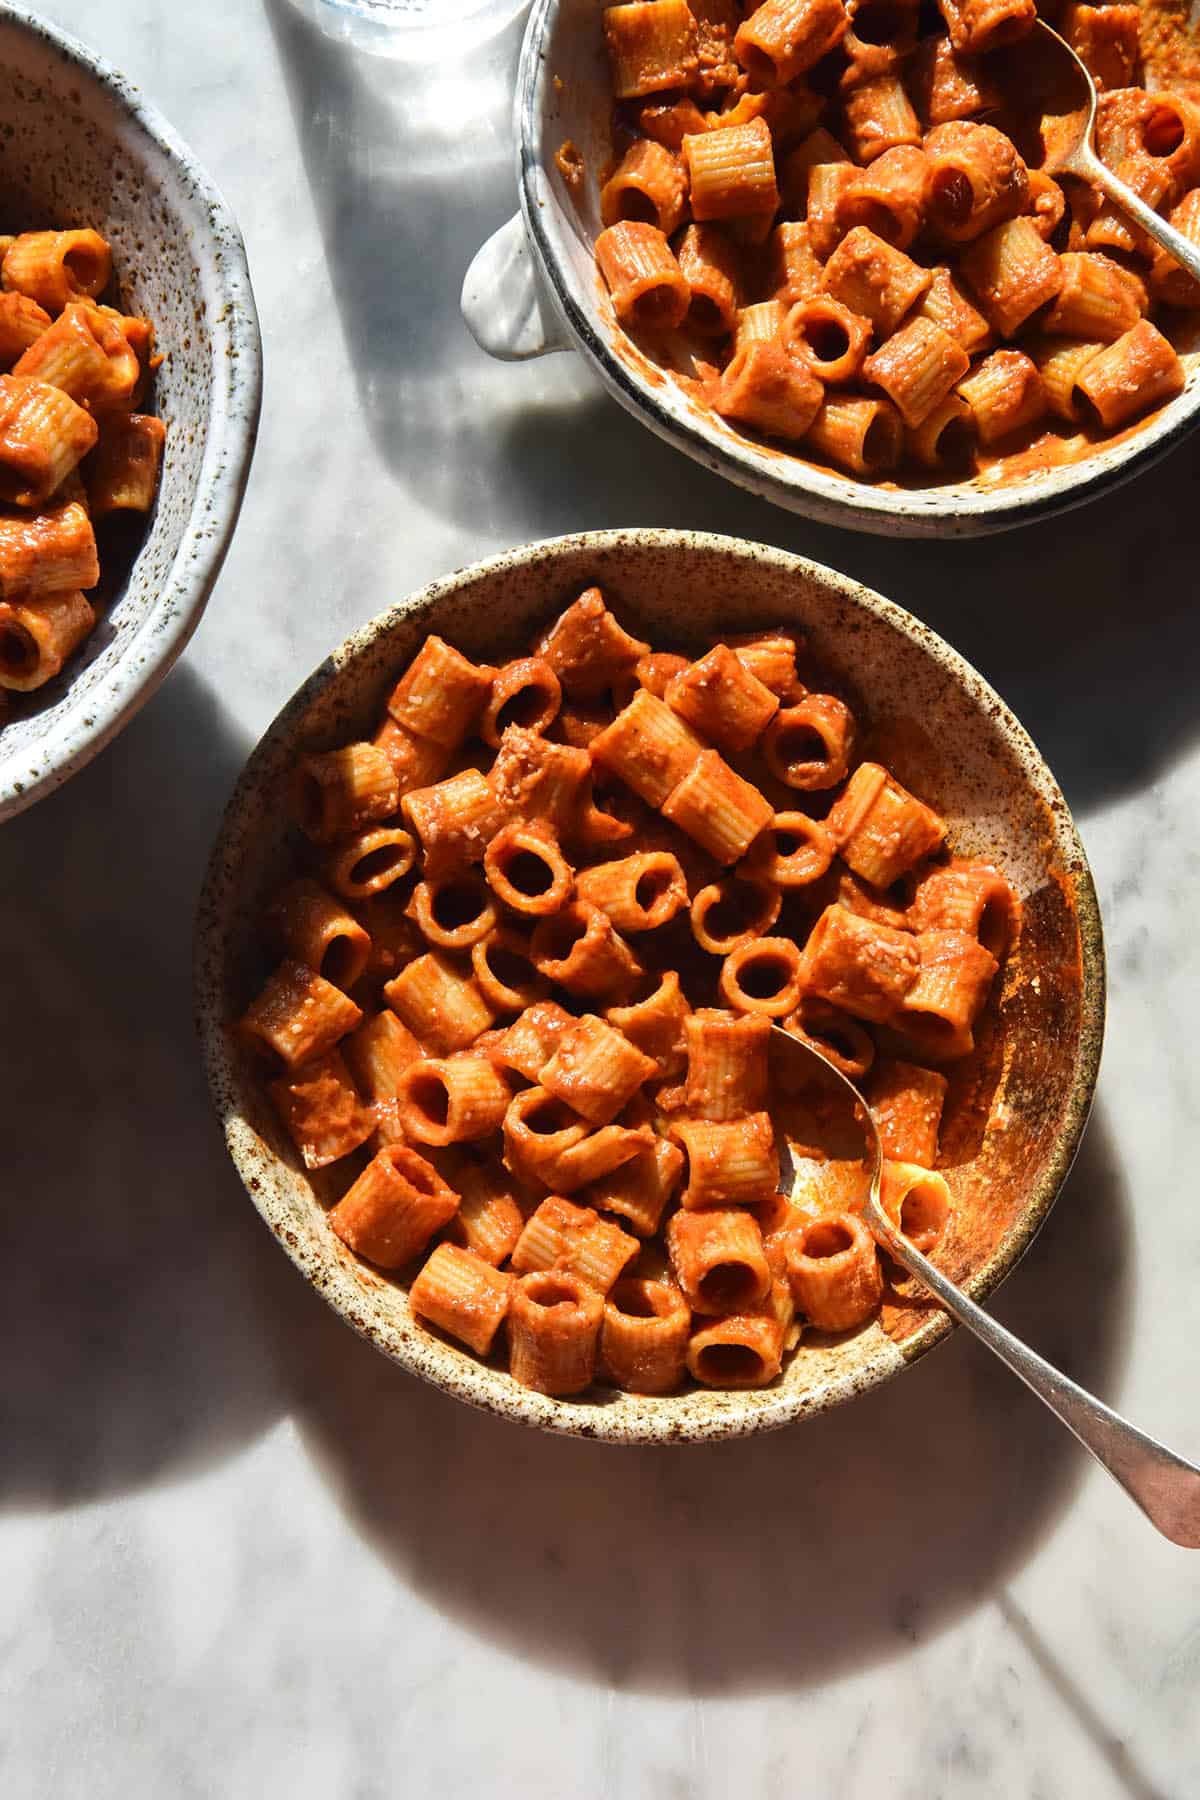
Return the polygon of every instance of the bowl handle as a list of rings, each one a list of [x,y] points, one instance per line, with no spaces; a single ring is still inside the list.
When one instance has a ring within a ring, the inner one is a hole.
[[[494,358],[507,361],[524,360],[573,347],[564,326],[559,322],[539,279],[522,217],[518,212],[483,244],[470,264],[463,282],[460,303],[462,316],[478,345]]]

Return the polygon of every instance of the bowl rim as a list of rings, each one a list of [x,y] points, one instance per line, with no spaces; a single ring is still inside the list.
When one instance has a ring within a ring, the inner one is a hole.
[[[195,233],[196,259],[214,281],[211,360],[213,375],[205,444],[193,501],[171,565],[119,660],[98,684],[65,708],[50,737],[39,740],[20,757],[0,758],[0,824],[23,811],[64,784],[100,753],[159,688],[196,628],[222,566],[241,507],[257,437],[262,397],[261,337],[244,242],[231,207],[194,153],[137,85],[80,40],[22,4],[2,0],[0,24],[12,24],[54,48],[64,61],[103,87],[167,162],[186,178],[209,222],[205,231]]]
[[[561,0],[534,0],[521,47],[514,107],[517,180],[522,217],[538,268],[554,307],[571,336],[616,399],[660,437],[729,481],[786,509],[844,529],[849,524],[875,534],[929,537],[986,535],[1058,515],[1095,501],[1158,463],[1200,424],[1200,386],[1175,398],[1189,402],[1172,417],[1170,401],[1159,416],[1111,447],[1112,463],[1096,470],[1090,458],[1051,470],[1049,490],[1034,481],[967,495],[952,489],[891,489],[862,482],[795,458],[776,455],[782,475],[754,444],[705,423],[690,410],[669,408],[595,330],[556,251],[544,217],[547,172],[536,102],[547,56],[543,45]]]
[[[611,1407],[588,1400],[553,1400],[514,1384],[510,1377],[423,1332],[406,1334],[365,1317],[362,1293],[344,1304],[325,1279],[327,1256],[311,1260],[274,1209],[254,1156],[258,1140],[237,1109],[238,1074],[220,1001],[226,949],[238,925],[236,840],[244,815],[254,810],[259,773],[300,724],[315,699],[351,663],[408,619],[480,580],[582,553],[589,555],[653,546],[684,554],[722,555],[813,581],[876,617],[940,663],[1010,741],[1041,792],[1053,802],[1055,833],[1073,878],[1081,962],[1080,1028],[1074,1074],[1059,1132],[1029,1201],[988,1259],[963,1286],[981,1304],[1020,1261],[1051,1210],[1074,1160],[1093,1101],[1103,1040],[1106,990],[1103,930],[1093,878],[1076,826],[1056,781],[1024,727],[982,676],[938,634],[902,607],[837,571],[778,548],[716,534],[662,528],[626,528],[584,532],[541,540],[496,554],[433,581],[359,627],[327,656],[280,710],[247,759],[222,816],[197,906],[193,968],[195,1016],[209,1088],[232,1161],[258,1211],[301,1273],[357,1332],[411,1373],[487,1412],[561,1434],[629,1444],[707,1442],[774,1429],[868,1391],[912,1363],[956,1329],[948,1313],[934,1313],[901,1347],[881,1340],[879,1357],[866,1369],[856,1369],[795,1394],[782,1386],[751,1409],[673,1419],[667,1410],[618,1418]]]

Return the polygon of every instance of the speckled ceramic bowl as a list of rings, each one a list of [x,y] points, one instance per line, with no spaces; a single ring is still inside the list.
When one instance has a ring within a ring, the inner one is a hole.
[[[535,0],[523,42],[515,109],[520,212],[483,246],[468,272],[461,297],[465,320],[482,347],[502,359],[519,359],[569,347],[582,351],[615,398],[654,432],[718,474],[787,509],[833,524],[881,534],[930,537],[978,535],[1011,527],[1097,499],[1157,460],[1194,428],[1200,415],[1200,332],[1185,360],[1188,370],[1187,390],[1143,423],[1098,446],[1084,459],[1050,471],[974,479],[914,489],[868,484],[752,441],[694,402],[637,351],[618,328],[594,260],[593,244],[600,230],[596,176],[611,160],[611,92],[596,0]],[[563,141],[572,140],[583,155],[590,179],[578,203],[568,190],[553,158]]]
[[[236,224],[223,200],[190,151],[131,83],[78,42],[19,6],[2,6],[0,21],[0,231],[16,231],[50,223],[93,226],[111,241],[122,304],[154,321],[165,360],[157,375],[155,402],[168,427],[162,486],[146,532],[132,558],[127,553],[95,631],[58,679],[32,695],[14,697],[13,717],[0,731],[0,821],[58,787],[109,742],[164,678],[194,629],[214,583],[239,510],[257,429],[261,386],[260,342],[245,254]],[[102,568],[106,594],[114,570]]]
[[[806,1337],[777,1384],[756,1392],[689,1391],[654,1400],[600,1390],[581,1400],[549,1400],[421,1327],[410,1315],[404,1287],[356,1259],[331,1232],[319,1197],[228,1029],[266,974],[256,923],[265,900],[293,865],[294,845],[280,803],[288,771],[302,748],[328,747],[373,730],[391,685],[431,629],[487,661],[521,654],[537,627],[592,582],[656,646],[700,650],[724,631],[781,623],[804,632],[816,657],[848,694],[876,752],[947,817],[956,850],[996,858],[1019,888],[1025,908],[1021,950],[1007,965],[997,1028],[987,1037],[976,1081],[991,1094],[991,1128],[957,1138],[950,1175],[959,1218],[941,1259],[978,1300],[987,1296],[1021,1256],[1046,1216],[1070,1167],[1090,1106],[1100,1054],[1104,1008],[1103,938],[1090,873],[1061,793],[1026,733],[992,690],[946,643],[900,608],[827,569],[780,551],[711,535],[641,530],[590,533],[518,549],[439,581],[377,618],[335,650],[276,719],[249,760],[223,820],[199,909],[196,972],[198,1017],[211,1087],[231,1155],[258,1209],[303,1274],[354,1327],[404,1367],[472,1404],[541,1428],[623,1442],[703,1441],[773,1427],[848,1399],[896,1373],[947,1334],[948,1319],[918,1305],[889,1307],[883,1323],[835,1341]]]

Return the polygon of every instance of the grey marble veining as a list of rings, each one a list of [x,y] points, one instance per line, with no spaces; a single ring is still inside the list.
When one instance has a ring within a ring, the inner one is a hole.
[[[747,500],[639,430],[571,356],[504,368],[476,352],[457,316],[457,288],[475,247],[513,208],[504,70],[472,91],[355,55],[317,35],[287,1],[50,0],[48,10],[139,79],[210,167],[246,232],[268,365],[262,437],[240,528],[209,610],[183,664],[114,748],[0,838],[0,1319],[0,1789],[7,1800],[411,1794],[724,1800],[730,1794],[851,1800],[1183,1800],[1200,1790],[1200,1564],[1162,1542],[999,1367],[961,1338],[854,1407],[760,1441],[676,1453],[614,1450],[522,1434],[410,1382],[351,1335],[294,1276],[245,1201],[209,1115],[189,1022],[189,914],[220,809],[247,749],[302,677],[350,627],[433,575],[505,545],[580,527],[636,523],[704,526],[800,549],[877,586],[942,630],[1009,698],[1060,776],[1092,856],[1108,926],[1112,984],[1109,1036],[1097,1107],[1068,1190],[996,1310],[1072,1373],[1190,1455],[1200,1455],[1195,1327],[1200,1218],[1193,1196],[1200,1095],[1191,1029],[1200,993],[1195,908],[1200,761],[1195,606],[1197,455],[1190,448],[1094,510],[977,545],[923,545],[837,534]]]

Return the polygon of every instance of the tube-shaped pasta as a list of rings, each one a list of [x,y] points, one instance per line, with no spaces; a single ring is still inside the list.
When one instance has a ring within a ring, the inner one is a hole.
[[[81,472],[84,477],[91,515],[97,519],[119,511],[149,513],[157,491],[167,430],[161,419],[140,413],[117,413],[106,415],[100,423],[99,440]]]
[[[918,315],[885,341],[863,364],[863,377],[883,389],[909,428],[919,427],[941,403],[969,369],[970,360],[954,338],[930,320]]]
[[[898,463],[903,443],[903,424],[895,407],[886,399],[839,395],[835,393],[826,396],[806,435],[805,442],[823,457],[853,474],[875,476],[888,472]]]
[[[737,314],[734,343],[734,355],[755,343],[773,343],[779,338],[784,318],[784,309],[778,300],[772,298],[741,308]]]
[[[539,1074],[540,1085],[595,1125],[608,1124],[626,1106],[643,1083],[658,1076],[658,1065],[603,1019],[593,1014],[586,1014],[574,1021],[560,1036],[553,1053]]]
[[[811,171],[818,167],[839,164],[852,168],[852,160],[841,143],[824,126],[819,126],[804,138],[802,142],[788,153],[783,166],[783,190],[787,211],[794,213],[804,212],[807,204]]]
[[[238,1023],[239,1036],[246,1045],[271,1053],[290,1069],[322,1056],[363,1019],[361,1009],[340,990],[309,967],[290,958],[282,962]]]
[[[795,1010],[801,996],[802,952],[791,938],[764,937],[738,947],[723,962],[719,979],[719,988],[723,998],[737,1012],[781,1019]]]
[[[597,1182],[653,1146],[656,1140],[652,1128],[647,1124],[630,1126],[614,1122],[598,1128],[578,1143],[568,1147],[555,1158],[550,1171],[550,1184],[563,1194],[572,1194]]]
[[[47,312],[56,315],[74,300],[99,297],[111,278],[112,262],[109,244],[92,229],[71,230],[22,233],[10,241],[0,265],[0,279],[7,290],[15,290],[37,301]]]
[[[884,1156],[932,1168],[937,1154],[940,1122],[948,1086],[946,1076],[923,1066],[890,1058],[877,1058],[864,1091],[880,1138]]]
[[[551,1057],[562,1034],[572,1023],[572,1016],[554,1001],[540,1000],[528,1006],[506,1030],[499,1060],[506,1066],[514,1068],[530,1082],[538,1083],[542,1069]]]
[[[1107,201],[1092,216],[1076,214],[1073,201],[1073,216],[1088,220],[1083,236],[1084,247],[1090,250],[1110,251],[1133,256],[1151,256],[1154,247],[1147,234],[1122,211]],[[1155,210],[1168,203],[1174,186],[1170,171],[1164,162],[1154,160],[1138,151],[1122,158],[1116,165],[1115,171],[1145,203]],[[1071,249],[1080,247],[1072,241]]]
[[[49,313],[34,300],[19,292],[2,292],[0,296],[0,364],[8,368],[49,328],[51,321]]]
[[[611,226],[627,220],[653,224],[668,238],[683,221],[687,208],[687,180],[681,161],[667,149],[650,139],[640,138],[630,147],[600,192],[601,214],[604,225]]]
[[[716,751],[705,751],[672,790],[662,807],[663,816],[694,840],[721,864],[735,863],[774,815],[771,806],[759,790],[736,773]]]
[[[15,373],[0,376],[0,500],[23,507],[37,507],[50,497],[98,440],[98,427],[90,414],[56,386]]]
[[[409,1303],[413,1314],[466,1343],[479,1357],[487,1355],[508,1309],[514,1279],[466,1249],[445,1241],[436,1247],[409,1289]]]
[[[600,907],[620,931],[648,931],[664,925],[688,904],[687,882],[677,859],[668,852],[647,851],[580,871],[576,878],[576,890],[581,899]]]
[[[741,867],[744,875],[783,889],[802,888],[821,878],[829,869],[835,850],[830,834],[822,823],[801,812],[776,812],[772,821],[751,847]]]
[[[818,1331],[841,1332],[859,1327],[876,1313],[882,1296],[882,1278],[874,1241],[859,1215],[842,1211],[812,1221],[793,1236],[786,1255],[789,1283],[796,1306]]]
[[[750,342],[738,350],[709,394],[712,409],[723,417],[787,441],[803,437],[821,404],[822,386],[807,366],[796,361],[777,343]]]
[[[1150,278],[1151,287],[1156,299],[1173,306],[1190,309],[1200,308],[1200,284],[1191,276],[1165,251],[1155,245]],[[1193,244],[1200,245],[1200,187],[1188,193],[1170,213],[1170,222]]]
[[[497,1015],[518,1012],[536,1002],[546,991],[546,985],[533,964],[530,941],[518,933],[505,927],[498,927],[474,943],[471,949],[472,970],[479,989],[488,1005]]]
[[[1007,953],[1020,935],[1021,905],[1010,883],[990,864],[954,859],[949,865],[933,869],[916,888],[909,911],[909,921],[914,932],[946,929],[967,932],[976,937],[999,962]]]
[[[491,691],[494,670],[474,663],[436,634],[430,634],[390,694],[386,705],[391,716],[409,731],[451,750],[459,745],[472,730]]]
[[[901,146],[920,145],[921,133],[920,124],[899,76],[894,72],[881,75],[853,87],[845,97],[843,107],[845,134],[848,147],[860,163],[868,164],[878,157]]]
[[[306,836],[320,845],[356,833],[396,812],[399,801],[396,778],[388,757],[374,745],[362,741],[322,753],[306,754],[298,763],[292,791],[293,814]]]
[[[1028,217],[1018,216],[996,226],[972,242],[961,261],[961,271],[995,330],[1003,337],[1013,337],[1040,308],[1055,298],[1062,284],[1062,264]]]
[[[401,797],[412,791],[431,787],[444,774],[451,755],[450,751],[409,731],[388,714],[371,741],[389,757]]]
[[[774,776],[788,786],[801,791],[822,791],[835,786],[845,779],[855,742],[854,717],[844,703],[831,695],[810,693],[793,706],[782,708],[766,732],[763,744],[763,757]]]
[[[488,883],[498,898],[514,911],[536,918],[549,916],[561,911],[570,899],[574,886],[573,874],[551,830],[539,821],[531,824],[515,823],[504,826],[489,842],[484,854],[484,870]]]
[[[692,1115],[704,1119],[726,1121],[764,1112],[768,1100],[768,1058],[771,1026],[768,1019],[756,1013],[734,1016],[720,1009],[698,1009],[684,1023],[687,1058],[686,1104]]]
[[[822,265],[813,248],[807,219],[781,222],[772,232],[767,253],[768,276],[766,285],[772,296],[787,307],[820,291],[823,278]]]
[[[141,372],[137,356],[118,323],[88,302],[69,305],[52,324],[26,349],[15,366],[13,374],[52,385],[69,395],[76,403],[94,413],[130,406]]]
[[[692,224],[687,227],[677,251],[679,266],[689,286],[690,298],[686,319],[688,325],[704,336],[717,337],[728,334],[735,329],[743,282],[741,259],[738,249],[721,229],[710,224]]]
[[[766,1299],[755,1309],[728,1314],[695,1332],[688,1345],[687,1367],[695,1379],[707,1386],[729,1389],[762,1388],[778,1376],[789,1337],[794,1331],[794,1308],[789,1290],[777,1279]]]
[[[814,164],[806,172],[805,222],[812,253],[823,261],[829,258],[845,233],[840,221],[840,202],[843,194],[856,178],[857,170],[848,159],[833,162]]]
[[[376,1127],[373,1112],[362,1104],[344,1059],[336,1049],[268,1083],[273,1103],[308,1170],[323,1168],[351,1153],[369,1138]]]
[[[770,1116],[762,1111],[734,1120],[722,1121],[680,1119],[672,1123],[671,1134],[685,1152],[688,1162],[687,1183],[682,1196],[682,1206],[689,1211],[718,1206],[753,1205],[770,1197],[779,1185],[779,1165]]]
[[[1048,333],[1108,343],[1113,342],[1136,325],[1142,314],[1135,286],[1124,271],[1105,256],[1084,252],[1063,254],[1060,258],[1062,285],[1043,322],[1044,328]]]
[[[753,675],[728,644],[718,644],[672,679],[665,693],[666,703],[701,734],[724,750],[733,752],[751,749],[779,707],[778,697]]]
[[[400,806],[406,820],[420,842],[426,879],[435,880],[456,873],[481,860],[502,820],[504,810],[492,782],[472,766],[427,788],[412,790],[401,797]]]
[[[772,1277],[763,1249],[761,1229],[752,1214],[744,1210],[713,1209],[692,1212],[680,1211],[673,1214],[667,1225],[667,1246],[672,1272],[690,1307],[698,1313],[714,1315],[751,1308],[768,1296]]]
[[[598,698],[650,651],[650,645],[627,633],[608,608],[600,590],[592,586],[579,596],[538,640],[534,652],[548,662],[557,675],[565,692],[580,699]]]
[[[370,951],[370,936],[361,924],[316,881],[302,878],[288,885],[278,896],[272,908],[272,920],[283,949],[289,956],[313,969],[339,989],[351,989],[365,971]]]
[[[1132,83],[1139,56],[1140,7],[1131,4],[1099,5],[1084,4],[1077,0],[1068,0],[1056,27],[1088,68],[1099,91],[1125,88]]]
[[[0,602],[0,690],[29,692],[38,689],[60,672],[64,664],[89,634],[95,625],[95,612],[82,592],[68,591]]]
[[[939,847],[945,836],[945,824],[933,810],[920,801],[878,763],[861,763],[826,820],[843,858],[855,874],[877,888],[886,889],[924,857]]]
[[[762,684],[782,699],[793,697],[797,686],[796,662],[797,640],[793,634],[778,629],[731,635],[727,641],[738,658]]]
[[[973,304],[948,269],[943,264],[933,271],[933,281],[923,296],[917,309],[919,314],[937,324],[958,342],[962,349],[971,357],[985,348],[992,342],[991,328],[986,319]]]
[[[634,220],[607,227],[596,239],[595,254],[602,275],[608,287],[617,319],[625,327],[650,331],[673,329],[684,320],[690,301],[690,289],[667,240],[658,227]]]
[[[606,7],[603,15],[604,35],[612,73],[613,91],[618,100],[639,97],[669,89],[686,88],[698,71],[696,20],[684,0],[636,0],[632,3]]]
[[[938,0],[954,49],[963,54],[980,55],[1018,41],[1031,31],[1036,19],[1035,0]]]
[[[378,1145],[405,1141],[397,1112],[396,1097],[403,1074],[410,1065],[423,1057],[421,1047],[412,1034],[390,1010],[385,1009],[362,1022],[342,1043],[341,1048],[359,1090],[370,1104],[376,1127]]]
[[[552,1185],[554,1169],[561,1155],[582,1143],[588,1135],[588,1126],[572,1110],[538,1085],[517,1092],[508,1108],[503,1123],[505,1163],[522,1179],[540,1181],[547,1187]]]
[[[605,1295],[639,1250],[638,1240],[603,1218],[591,1207],[581,1207],[560,1196],[552,1195],[542,1202],[526,1223],[512,1254],[512,1268],[520,1274],[551,1269],[573,1275]]]
[[[495,672],[480,723],[480,734],[486,743],[498,749],[505,729],[515,725],[536,733],[546,732],[557,717],[561,704],[561,685],[553,670],[542,658],[528,657],[506,664]]]
[[[821,382],[827,385],[851,381],[858,374],[866,355],[872,332],[871,323],[826,294],[797,302],[788,313],[783,328],[783,341],[791,353],[804,359]]]
[[[519,1189],[514,1177],[497,1162],[490,1160],[484,1163],[465,1163],[459,1179],[462,1190],[458,1212],[444,1229],[444,1237],[496,1269],[509,1258],[524,1226],[524,1216],[517,1199]]]
[[[906,69],[906,86],[927,129],[952,121],[972,118],[999,105],[998,95],[977,59],[958,53],[947,34],[922,39]]]
[[[441,952],[430,952],[408,963],[383,989],[385,1000],[423,1045],[427,1045],[437,1054],[448,1056],[467,1047],[494,1023],[494,1014],[473,978],[465,975]]]
[[[704,749],[704,743],[672,709],[646,689],[640,689],[630,702],[591,744],[591,758],[613,772],[651,806],[658,809]]]
[[[875,1042],[862,1025],[835,1006],[810,994],[804,994],[796,1011],[783,1021],[783,1028],[815,1049],[851,1080],[860,1080],[872,1066],[875,1058]]]
[[[1047,400],[1040,374],[1030,358],[1018,350],[1000,350],[983,359],[958,385],[957,393],[969,408],[976,433],[983,444],[990,445],[1034,423],[1045,415]]]
[[[741,126],[684,137],[683,155],[689,173],[691,213],[697,221],[740,218],[752,215],[773,215],[779,204],[771,132],[765,121],[761,117]]]
[[[678,1289],[669,1283],[628,1277],[618,1282],[606,1301],[600,1343],[600,1360],[604,1373],[615,1386],[626,1391],[643,1394],[666,1394],[675,1390],[683,1376],[691,1324],[690,1311]]]
[[[863,225],[848,232],[830,258],[825,269],[825,289],[854,312],[869,319],[882,337],[890,334],[931,285],[932,274]]]
[[[590,1205],[623,1218],[633,1231],[642,1237],[652,1236],[658,1229],[667,1204],[677,1189],[684,1160],[682,1150],[664,1138],[655,1137],[651,1144],[638,1150],[637,1154],[587,1187],[583,1196]]]
[[[924,146],[928,167],[928,215],[931,226],[942,240],[956,244],[970,241],[1023,211],[1028,189],[1028,171],[1010,138],[990,125],[958,120],[937,126],[926,135]]]
[[[920,961],[917,978],[904,996],[900,1013],[894,1021],[898,1029],[919,1048],[923,1058],[934,1062],[960,1059],[973,1049],[973,1026],[985,1003],[998,966],[995,958],[972,935],[952,930],[926,930],[915,938]]]
[[[531,1273],[515,1283],[509,1299],[508,1324],[510,1370],[515,1381],[548,1395],[562,1396],[580,1392],[590,1384],[595,1371],[598,1340],[604,1314],[604,1296],[581,1279],[565,1271]],[[646,5],[636,10],[650,11],[654,8]]]
[[[1076,382],[1084,369],[1106,347],[1100,342],[1084,342],[1074,339],[1048,338],[1030,344],[1032,359],[1037,367],[1049,408],[1058,417],[1071,421],[1081,421],[1083,414],[1083,399]]]
[[[756,936],[770,930],[778,918],[782,901],[779,886],[765,878],[751,879],[729,876],[700,890],[691,904],[690,917],[693,936],[701,948],[715,955],[724,955]]]
[[[649,993],[628,1005],[609,1006],[606,1013],[608,1020],[655,1063],[659,1074],[665,1077],[678,1073],[684,1062],[684,1025],[691,1011],[675,970],[667,970],[654,978],[654,985]]]
[[[1075,389],[1104,429],[1111,432],[1139,414],[1181,393],[1185,384],[1185,370],[1171,343],[1147,320],[1141,319],[1133,328],[1088,360],[1076,378]]]
[[[392,1144],[381,1149],[327,1217],[331,1229],[350,1249],[383,1269],[399,1268],[411,1261],[426,1247],[431,1237],[452,1218],[458,1207],[458,1196],[428,1161],[404,1144]]]
[[[924,221],[929,180],[929,164],[924,152],[915,145],[906,144],[883,152],[845,184],[837,200],[837,224],[843,234],[856,226],[865,226],[896,248],[906,249],[916,238]]]
[[[438,948],[464,951],[494,930],[497,922],[496,908],[483,878],[477,871],[467,870],[458,875],[419,883],[413,893],[411,903],[412,913],[426,941]]]
[[[629,989],[642,971],[637,957],[600,908],[577,899],[557,913],[540,919],[534,930],[531,945],[534,964],[546,978],[582,998],[609,998],[615,1002]]]
[[[397,1093],[399,1121],[410,1141],[438,1147],[475,1140],[499,1130],[511,1098],[510,1086],[491,1061],[479,1056],[459,1055],[444,1059],[425,1058],[410,1065],[403,1073]]]
[[[930,1254],[944,1233],[952,1210],[949,1188],[944,1176],[905,1160],[884,1160],[881,1181],[881,1204],[894,1224],[908,1239],[915,1249],[926,1255]]]
[[[803,990],[860,1019],[884,1023],[898,1014],[906,995],[916,983],[922,959],[916,939],[909,933],[854,914],[835,903],[825,909],[810,934],[802,957],[801,982]]]
[[[967,466],[973,457],[976,441],[976,433],[971,409],[965,400],[951,392],[919,424],[906,432],[906,443],[909,451],[916,460],[928,468],[945,471]]]
[[[839,85],[844,90],[884,75],[897,73],[904,67],[916,44],[920,0],[847,0],[849,25],[840,47],[846,62]]]
[[[739,27],[733,42],[737,59],[759,87],[785,86],[817,62],[839,43],[846,31],[848,22],[843,0],[764,0]]]
[[[331,851],[325,863],[327,877],[336,891],[346,899],[359,900],[388,889],[409,872],[415,859],[416,845],[411,833],[397,826],[377,826],[360,833]]]

